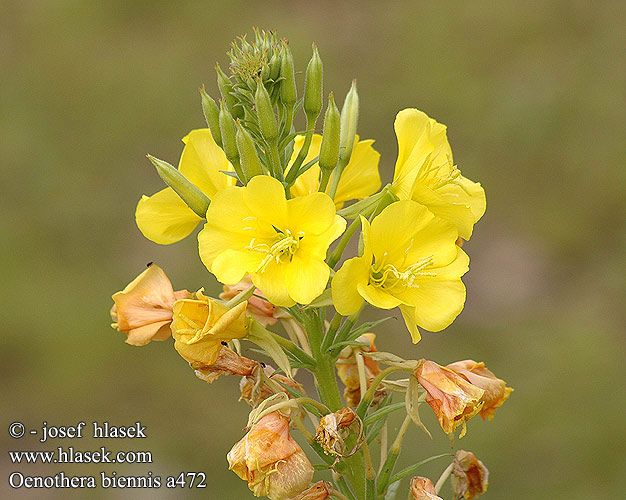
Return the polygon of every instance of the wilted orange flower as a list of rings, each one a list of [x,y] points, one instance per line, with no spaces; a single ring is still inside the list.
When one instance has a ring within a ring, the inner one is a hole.
[[[348,346],[342,350],[336,364],[338,376],[345,385],[344,398],[348,406],[357,406],[361,400],[360,382],[357,362],[356,357],[356,352],[378,352],[374,344],[375,334],[368,333],[359,337],[356,341],[369,345],[369,347],[353,346]],[[380,372],[378,362],[367,356],[363,356],[365,375],[368,388],[372,381]]]
[[[164,341],[171,335],[170,326],[172,319],[172,306],[176,300],[189,297],[190,293],[186,290],[174,291],[170,281],[161,268],[152,264],[123,289],[112,296],[115,303],[110,311],[112,319],[116,322],[111,326],[127,335],[126,344],[141,346],[148,344],[151,340]]]
[[[480,401],[484,393],[483,389],[474,386],[465,379],[450,369],[443,367],[432,361],[426,360],[421,360],[415,372],[415,376],[420,384],[427,392],[427,402],[431,407],[436,415],[443,430],[448,434],[454,432],[457,427],[462,426],[462,431],[459,437],[463,437],[466,432],[466,422],[480,411],[482,405]]]
[[[255,496],[266,496],[273,500],[285,500],[293,497],[303,491],[310,483],[314,473],[314,469],[304,452],[295,440],[289,435],[289,418],[276,410],[263,417],[251,427],[247,434],[234,446],[228,454],[229,469],[233,470],[240,478],[246,480],[249,488]]]
[[[331,493],[334,489],[331,483],[324,481],[318,481],[306,490],[301,493],[292,500],[324,500],[328,499]]]
[[[254,295],[248,299],[248,313],[252,316],[260,323],[267,327],[273,325],[279,320],[273,316],[277,309],[273,304],[266,300]],[[250,288],[253,284],[251,277],[247,276],[235,285],[223,285],[223,292],[218,296],[224,300],[229,300],[233,298],[241,292]],[[255,294],[262,295],[261,291],[256,289]]]
[[[424,477],[416,476],[411,479],[410,486],[410,492],[412,500],[443,500],[436,493],[435,488],[431,480]]]
[[[455,498],[463,498],[470,500],[486,492],[488,483],[488,477],[489,473],[487,469],[480,460],[477,459],[473,453],[462,450],[458,450],[455,456],[451,477],[451,482]]]
[[[338,456],[343,456],[345,451],[345,444],[344,440],[347,436],[348,430],[358,417],[356,415],[354,411],[349,408],[342,408],[336,412],[328,414],[321,418],[319,426],[317,427],[315,439],[322,447],[327,454]]]
[[[211,383],[223,375],[233,375],[248,376],[252,374],[259,365],[257,361],[241,356],[226,346],[223,345],[214,364],[207,364],[198,361],[190,363],[191,368],[194,369],[196,376],[202,380]]]
[[[243,377],[240,382],[240,389],[241,393],[240,400],[244,400],[254,408],[274,393],[272,389],[263,381],[260,370],[263,369],[265,375],[275,381],[282,391],[289,395],[286,389],[282,388],[281,383],[293,388],[301,393],[305,392],[304,387],[298,382],[280,374],[275,374],[274,368],[268,365],[264,367],[257,363],[257,368],[251,373]]]
[[[173,312],[172,333],[175,340],[175,348],[183,358],[189,362],[199,362],[209,366],[216,362],[222,346],[221,342],[244,337],[249,333],[249,320],[246,314],[247,302],[241,303],[231,309],[212,298],[204,296],[200,289],[193,298],[180,300],[173,305]]]
[[[498,378],[489,370],[485,366],[483,362],[478,363],[472,360],[463,360],[447,365],[448,368],[454,371],[463,377],[475,386],[479,387],[485,391],[482,400],[484,404],[480,411],[480,415],[484,420],[493,418],[496,408],[500,407],[506,400],[514,389],[506,386],[506,382]]]

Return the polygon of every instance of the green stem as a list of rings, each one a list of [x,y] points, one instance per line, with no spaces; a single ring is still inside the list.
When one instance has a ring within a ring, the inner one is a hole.
[[[342,316],[337,313],[334,316],[324,337],[321,348],[322,352],[326,352],[330,347],[334,343],[335,335],[341,324]]]
[[[332,171],[327,169],[322,169],[320,181],[318,191],[324,193],[326,190],[328,183],[330,179],[330,175]]]
[[[406,433],[411,420],[410,416],[407,414],[390,449],[386,460],[383,466],[381,473],[378,478],[378,494],[382,495],[386,492],[389,482],[390,477],[400,453],[402,442]]]
[[[333,171],[333,175],[328,193],[332,200],[334,199],[340,179],[344,169],[349,161],[349,157],[347,161],[340,159],[338,164]]]
[[[272,172],[272,176],[282,181],[284,179],[283,175],[283,171],[280,162],[278,150],[278,142],[276,138],[269,143],[269,149],[270,171]]]
[[[366,441],[364,441],[362,446],[364,459],[366,468],[365,471],[365,479],[366,483],[365,500],[376,500],[376,474],[372,463],[368,445]]]
[[[360,218],[356,218],[350,225],[345,232],[337,245],[327,260],[328,267],[334,268],[337,263],[340,259],[348,243],[360,225],[361,223]]]

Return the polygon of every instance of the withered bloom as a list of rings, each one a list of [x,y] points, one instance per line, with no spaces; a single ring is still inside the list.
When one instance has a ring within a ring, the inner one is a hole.
[[[420,384],[427,392],[426,400],[433,410],[444,432],[449,434],[455,431],[458,427],[462,426],[460,438],[466,434],[466,422],[480,411],[482,406],[481,399],[484,394],[484,390],[471,384],[467,380],[448,368],[443,367],[432,361],[426,360],[420,360],[419,365],[414,374]]]
[[[325,481],[318,481],[306,490],[301,493],[292,500],[324,500],[328,499],[331,493],[334,489],[331,484]]]
[[[181,299],[189,297],[190,293],[186,290],[174,291],[170,281],[161,268],[156,265],[151,265],[121,291],[115,293],[112,297],[115,302],[110,312],[113,322],[112,327],[127,335],[126,343],[137,346],[147,345],[151,340],[164,341],[171,335],[170,324],[172,320],[172,308],[175,301]]]
[[[266,496],[273,500],[285,500],[293,497],[302,492],[309,484],[313,477],[314,469],[304,452],[295,440],[289,435],[289,419],[278,411],[274,411],[262,417],[232,449],[228,454],[229,469],[234,471],[240,478],[246,480],[249,488],[255,496]]]
[[[368,345],[367,347],[355,346],[348,346],[342,350],[336,364],[337,372],[339,377],[346,387],[344,393],[344,398],[348,406],[357,406],[361,398],[360,381],[357,361],[355,356],[359,352],[378,352],[374,344],[375,334],[368,333],[359,337],[357,341]],[[367,356],[363,356],[365,375],[368,388],[372,381],[381,371],[376,361]],[[383,394],[377,394],[379,399]]]
[[[348,434],[349,428],[358,418],[355,412],[349,408],[342,408],[336,412],[328,414],[321,418],[319,426],[317,427],[315,439],[322,447],[327,454],[338,456],[345,456],[345,443],[344,441]]]
[[[293,388],[301,393],[305,392],[304,387],[298,382],[280,374],[275,373],[274,368],[269,365],[262,367],[259,363],[252,373],[247,374],[240,380],[240,389],[241,393],[240,400],[244,400],[254,408],[274,393],[272,389],[263,381],[260,370],[263,370],[266,376],[276,382],[276,385],[280,387],[282,391],[289,395],[288,391],[281,386],[281,383]]]
[[[485,391],[482,400],[484,404],[480,411],[480,415],[484,420],[493,418],[496,408],[500,407],[506,400],[514,389],[506,386],[506,382],[498,378],[489,370],[485,366],[483,362],[478,363],[472,360],[463,360],[447,365],[448,368],[454,371],[463,377],[473,385],[482,389]]]
[[[252,374],[259,365],[257,361],[241,356],[226,346],[223,345],[214,364],[206,364],[202,362],[198,361],[190,363],[191,368],[194,369],[196,376],[202,380],[211,383],[223,375],[233,375],[248,376]]]
[[[412,500],[443,500],[436,493],[435,488],[431,480],[424,477],[416,476],[411,479],[410,484],[410,492]]]
[[[477,459],[473,453],[462,450],[458,450],[455,456],[451,477],[451,482],[455,498],[463,498],[470,500],[486,492],[488,483],[488,477],[489,473],[487,469],[480,460]]]
[[[254,295],[248,299],[248,313],[256,320],[265,326],[270,326],[275,324],[279,320],[273,315],[278,309],[268,301],[257,296],[263,294],[257,289]],[[229,300],[233,298],[241,292],[250,288],[253,284],[251,277],[247,276],[242,280],[234,285],[223,285],[223,292],[218,296],[224,300]]]
[[[246,314],[247,301],[242,303],[230,309],[214,299],[204,296],[201,290],[195,293],[195,298],[179,300],[173,306],[172,334],[175,340],[175,348],[182,357],[189,362],[198,362],[208,365],[214,364],[222,347],[221,342],[244,337],[249,333],[249,320]]]

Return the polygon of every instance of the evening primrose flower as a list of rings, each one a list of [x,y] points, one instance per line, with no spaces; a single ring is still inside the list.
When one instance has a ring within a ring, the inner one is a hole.
[[[366,140],[360,141],[358,136],[356,136],[352,154],[349,162],[342,172],[334,199],[337,209],[341,208],[345,202],[352,200],[361,200],[376,192],[380,188],[381,184],[378,168],[380,154],[372,148],[374,140]],[[291,194],[295,197],[317,192],[319,187],[320,177],[320,168],[317,162],[303,174],[299,176],[291,188]],[[310,162],[320,154],[322,135],[314,134],[311,143],[310,148],[303,164]],[[294,146],[294,151],[290,163],[292,165],[304,143],[304,136],[296,136]]]
[[[483,420],[489,419],[493,419],[496,408],[500,407],[508,398],[513,389],[507,386],[505,381],[496,377],[491,371],[486,368],[483,362],[478,363],[472,360],[462,360],[446,366],[460,375],[473,385],[484,390],[485,392],[482,400],[484,404],[480,411],[480,415]]]
[[[224,284],[236,284],[248,273],[253,282],[271,303],[277,306],[291,306],[298,302],[304,304],[309,303],[324,291],[330,274],[330,269],[324,261],[328,247],[345,229],[345,220],[336,214],[332,200],[325,193],[314,193],[286,200],[283,184],[269,176],[259,175],[250,180],[246,187],[227,187],[216,194],[207,212],[207,222],[198,236],[200,257],[207,268]]]
[[[111,326],[127,335],[126,343],[137,346],[143,346],[153,340],[160,341],[166,340],[171,335],[170,324],[172,320],[172,308],[175,301],[192,295],[186,290],[174,291],[170,281],[162,269],[156,265],[151,264],[121,291],[113,295],[114,304],[111,310],[111,317],[115,322]]]
[[[436,493],[435,487],[430,479],[424,477],[418,476],[414,476],[410,482],[410,490],[411,500],[443,500]]]
[[[486,200],[484,191],[480,184],[471,181],[463,176],[453,162],[451,149],[447,139],[446,127],[417,109],[405,109],[398,113],[394,124],[399,150],[394,172],[393,187],[394,193],[401,199],[412,199],[426,206],[436,215],[453,223],[457,227],[460,238],[469,239],[472,233],[473,226],[484,214],[486,207]]]
[[[221,342],[245,337],[249,331],[249,320],[246,314],[247,302],[244,301],[231,309],[216,300],[206,296],[199,289],[194,298],[180,300],[174,303],[173,310],[172,334],[175,340],[175,348],[184,359],[191,363],[200,363],[204,365],[211,365],[217,362],[222,346]]]
[[[248,486],[255,496],[266,496],[273,500],[286,500],[302,492],[310,483],[314,473],[314,469],[301,447],[289,434],[290,419],[277,410],[266,415],[253,425],[243,439],[235,444],[227,456],[229,469],[248,482]]]
[[[459,438],[463,437],[466,432],[466,422],[479,412],[483,404],[481,400],[484,394],[484,390],[473,385],[455,372],[450,369],[443,367],[432,361],[426,360],[420,360],[419,365],[414,374],[421,386],[425,389],[427,394],[426,401],[432,408],[444,432],[448,434],[453,433],[460,425],[462,429]]]
[[[137,206],[135,214],[137,225],[146,238],[160,244],[168,244],[176,242],[188,236],[202,219],[190,208],[181,199],[172,188],[168,187],[150,196],[142,196]],[[234,185],[237,180],[221,171],[234,171],[221,148],[216,144],[208,128],[194,130],[181,140],[185,145],[179,163],[178,170],[192,183],[211,199],[217,192],[225,187]]]
[[[259,365],[257,361],[241,356],[226,346],[222,346],[215,363],[209,364],[199,361],[190,362],[190,365],[198,378],[210,384],[222,375],[233,375],[248,376],[252,375]]]
[[[468,269],[469,258],[456,244],[457,230],[450,222],[434,216],[426,207],[411,200],[394,202],[385,208],[373,221],[371,225],[362,217],[364,249],[363,255],[347,260],[332,280],[332,296],[337,311],[342,315],[349,315],[358,311],[364,300],[377,307],[384,309],[399,307],[415,344],[420,340],[418,325],[430,331],[439,331],[449,326],[463,308],[466,294],[461,278]]]
[[[471,452],[462,450],[458,450],[455,455],[451,477],[451,483],[455,498],[463,498],[470,500],[485,493],[487,489],[489,472],[480,460]]]

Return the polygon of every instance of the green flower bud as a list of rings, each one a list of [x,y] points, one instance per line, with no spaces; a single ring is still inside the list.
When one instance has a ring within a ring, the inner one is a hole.
[[[322,92],[323,68],[321,59],[315,45],[313,45],[313,54],[307,67],[305,78],[304,103],[304,109],[306,114],[315,120],[319,114],[322,108]]]
[[[255,105],[259,127],[262,135],[267,141],[275,140],[278,136],[278,127],[270,97],[266,89],[261,80],[258,80],[255,96]]]
[[[353,80],[351,87],[346,97],[341,113],[340,157],[342,165],[347,165],[351,156],[355,138],[359,112],[359,100],[356,85],[356,80]]]
[[[233,94],[232,95],[233,89],[232,84],[230,80],[227,75],[223,72],[218,63],[215,68],[217,73],[217,81],[219,89],[223,99],[225,99],[228,106],[234,118],[240,118],[244,115],[240,106],[234,106],[237,102]]]
[[[339,111],[334,101],[334,94],[330,92],[328,106],[325,114],[322,140],[319,158],[319,165],[322,170],[330,170],[334,169],[339,159],[340,137],[341,119]]]
[[[293,57],[289,48],[286,42],[283,42],[281,61],[280,76],[284,78],[280,83],[280,93],[281,101],[286,105],[291,106],[295,105],[297,98]]]
[[[252,137],[248,131],[244,129],[238,120],[236,124],[237,129],[236,134],[236,140],[237,148],[239,152],[241,167],[248,181],[254,176],[263,174],[263,167],[260,160]]]
[[[279,52],[275,52],[272,56],[269,63],[270,71],[269,78],[274,81],[278,78],[280,74],[281,62],[281,56]]]
[[[148,154],[147,157],[153,164],[162,180],[177,193],[180,198],[200,217],[205,218],[210,202],[209,198],[197,187],[185,178],[183,174],[170,164]]]
[[[209,127],[214,140],[221,148],[222,142],[219,121],[219,109],[214,100],[206,93],[204,86],[199,89],[201,94],[203,112],[207,123]]]
[[[239,154],[236,143],[236,130],[234,121],[229,109],[224,100],[220,100],[219,123],[223,145],[222,146],[225,153],[229,161],[234,165],[239,162]]]

